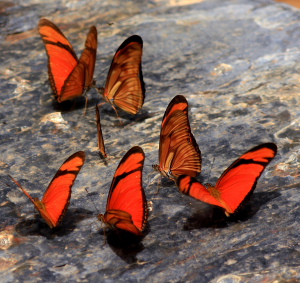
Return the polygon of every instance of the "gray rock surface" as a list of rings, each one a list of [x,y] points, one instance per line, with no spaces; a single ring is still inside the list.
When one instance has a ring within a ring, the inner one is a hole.
[[[270,0],[186,1],[182,0],[130,1],[68,1],[18,0],[0,3],[0,52],[1,56],[0,85],[0,186],[0,229],[0,282],[250,282],[300,282],[299,218],[300,212],[299,176],[300,124],[299,112],[300,10]],[[120,112],[125,125],[121,127],[112,108],[106,104],[101,109],[102,129],[109,157],[106,165],[98,156],[94,105],[102,101],[96,91],[90,90],[88,114],[83,116],[84,98],[79,98],[72,110],[73,102],[57,105],[52,97],[47,74],[47,60],[43,44],[35,28],[40,17],[45,17],[57,24],[69,39],[78,54],[82,51],[85,37],[91,24],[97,26],[99,43],[95,75],[98,85],[103,85],[112,58],[116,49],[129,35],[138,34],[144,39],[143,69],[146,86],[146,97],[143,110],[135,117]],[[203,170],[198,180],[213,183],[236,158],[249,149],[263,142],[275,142],[279,149],[278,154],[260,179],[252,198],[235,217],[227,218],[218,210],[181,194],[171,181],[159,179],[150,166],[158,162],[158,146],[161,118],[170,100],[177,94],[185,95],[190,105],[190,124],[203,155]],[[145,237],[139,244],[126,239],[124,245],[120,245],[118,236],[105,236],[96,214],[105,212],[106,198],[115,169],[125,152],[134,145],[140,145],[145,150],[144,186],[147,198],[153,204]],[[55,172],[66,158],[79,149],[87,153],[86,162],[75,183],[69,209],[60,227],[51,230],[34,210],[33,205],[11,181],[8,174],[19,180],[32,196],[41,198]]]

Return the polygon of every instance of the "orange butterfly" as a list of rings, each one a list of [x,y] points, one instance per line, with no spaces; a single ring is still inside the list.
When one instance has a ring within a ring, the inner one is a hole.
[[[97,105],[95,106],[96,112],[96,117],[97,129],[98,141],[98,145],[100,152],[103,156],[105,159],[107,156],[105,149],[103,137],[101,127],[100,118],[100,114],[98,106]]]
[[[122,229],[130,232],[136,235],[141,235],[146,225],[148,214],[147,204],[145,194],[142,185],[142,172],[145,156],[143,150],[137,146],[129,150],[122,159],[115,173],[110,189],[107,201],[106,211],[105,214],[99,214],[98,219],[104,223],[110,228],[115,229]]]
[[[221,207],[224,209],[227,216],[236,212],[246,198],[251,195],[256,185],[257,181],[263,172],[265,168],[275,156],[277,152],[277,146],[273,143],[264,143],[253,148],[248,151],[231,164],[227,170],[225,170],[217,182],[215,186],[208,184],[204,186],[195,179],[185,175],[179,177],[177,181],[177,185],[180,191],[197,199],[207,203]]]
[[[144,102],[145,94],[145,85],[143,79],[142,68],[141,64],[143,47],[143,42],[141,37],[137,35],[133,35],[125,40],[117,50],[112,61],[108,74],[105,87],[103,91],[103,95],[106,101],[110,103],[115,111],[117,111],[114,105],[131,114],[137,114]]]
[[[188,118],[188,103],[184,96],[176,95],[169,104],[166,110],[162,121],[160,137],[159,152],[159,165],[153,165],[153,168],[158,171],[164,176],[174,180],[180,175],[185,174],[194,177],[201,171],[201,153],[194,137],[191,131]]]
[[[39,32],[45,45],[46,52],[48,56],[48,70],[49,78],[53,92],[58,102],[60,102],[74,98],[82,95],[89,90],[91,86],[94,86],[94,82],[93,78],[96,58],[97,44],[97,31],[95,26],[91,27],[86,40],[84,49],[79,60],[78,59],[74,50],[71,44],[56,25],[46,19],[40,19],[38,26]]]
[[[50,228],[54,228],[59,224],[67,210],[69,203],[71,195],[71,189],[76,178],[80,170],[84,163],[85,159],[85,154],[83,151],[79,151],[70,156],[62,165],[59,169],[50,183],[41,201],[37,198],[32,198],[28,192],[13,178],[10,176],[14,182],[18,185],[25,194],[31,201],[49,226]]]

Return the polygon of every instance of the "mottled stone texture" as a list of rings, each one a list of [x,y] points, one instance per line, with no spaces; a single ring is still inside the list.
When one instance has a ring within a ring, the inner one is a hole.
[[[16,0],[0,3],[1,68],[0,75],[0,139],[0,207],[1,224],[0,239],[0,282],[259,282],[298,282],[300,278],[299,218],[300,208],[298,161],[300,148],[299,92],[300,88],[300,10],[270,0],[150,1],[95,0],[87,1],[70,1]],[[104,84],[109,65],[115,51],[125,38],[138,33],[144,40],[143,69],[147,92],[142,112],[135,117],[119,112],[124,124],[120,126],[113,109],[107,104],[101,107],[102,128],[109,156],[107,165],[98,157],[94,105],[102,101],[96,91],[90,91],[87,115],[83,116],[84,98],[60,106],[53,102],[47,74],[47,62],[43,44],[36,30],[37,22],[43,16],[60,26],[80,55],[90,25],[97,25],[99,40],[95,77],[99,86]],[[279,149],[278,154],[262,176],[250,201],[235,217],[227,218],[219,210],[180,194],[174,184],[166,179],[160,180],[150,166],[158,162],[158,144],[161,120],[167,104],[177,94],[185,95],[190,105],[190,124],[203,155],[203,171],[198,180],[213,183],[235,158],[261,142],[276,142]],[[126,151],[135,144],[140,146],[145,150],[144,186],[148,201],[153,203],[146,234],[142,241],[137,243],[131,239],[111,234],[106,237],[96,217],[99,212],[104,213],[108,190],[116,167]],[[59,228],[51,230],[34,210],[32,204],[7,175],[12,174],[35,197],[41,197],[53,175],[65,159],[77,150],[84,150],[87,155],[86,162],[75,183],[69,210]]]

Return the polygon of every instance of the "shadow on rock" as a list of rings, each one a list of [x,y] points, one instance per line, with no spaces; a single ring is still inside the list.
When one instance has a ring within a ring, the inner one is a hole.
[[[255,194],[251,197],[250,201],[246,201],[238,210],[237,212],[233,214],[228,217],[225,214],[223,209],[219,207],[210,205],[199,201],[196,209],[192,216],[189,217],[184,225],[183,230],[189,230],[212,227],[217,228],[222,228],[227,227],[231,223],[242,222],[246,221],[254,216],[260,209],[264,205],[271,200],[281,195],[277,192],[260,192]],[[194,201],[193,203],[195,206],[196,204]]]
[[[108,116],[114,119],[115,119],[114,124],[115,127],[123,127],[128,125],[132,125],[143,122],[145,120],[152,117],[157,115],[157,113],[150,113],[146,110],[144,108],[142,109],[135,115],[130,114],[117,107],[115,108],[117,109],[120,120],[118,118],[114,109],[107,103],[106,103],[101,107],[100,112],[101,110],[101,116],[103,112],[103,116],[108,117]],[[120,121],[121,119],[122,123],[121,125]]]
[[[71,209],[65,214],[64,218],[60,224],[56,227],[51,229],[39,214],[35,214],[34,219],[29,220],[25,219],[18,223],[15,228],[17,233],[22,236],[29,236],[34,235],[46,237],[48,240],[53,239],[57,237],[62,237],[71,233],[76,228],[76,224],[84,219],[90,217],[87,215],[92,215],[92,212],[84,209]]]
[[[147,234],[149,233],[149,225],[147,225],[142,236],[138,236],[129,232],[122,230],[110,230],[107,235],[107,242],[108,244],[116,255],[117,255],[128,264],[137,262],[137,260],[136,255],[142,251],[144,250],[144,244],[143,246],[142,241],[146,235]]]
[[[52,106],[54,109],[55,110],[63,112],[69,112],[78,109],[83,109],[85,108],[85,104],[86,102],[85,97],[81,96],[77,97],[72,100],[69,100],[58,103],[56,99],[53,96]],[[96,105],[99,103],[99,99],[93,98],[95,97],[90,97],[88,93],[88,98],[87,111],[89,111],[89,109],[92,105]]]

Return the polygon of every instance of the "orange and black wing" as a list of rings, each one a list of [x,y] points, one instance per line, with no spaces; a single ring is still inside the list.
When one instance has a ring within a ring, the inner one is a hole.
[[[86,40],[85,45],[85,49],[84,49],[76,67],[75,67],[66,80],[64,84],[62,89],[61,94],[58,98],[58,102],[60,102],[74,98],[83,94],[84,92],[89,90],[94,83],[93,78],[96,59],[97,45],[97,31],[95,26],[91,27]]]
[[[104,98],[109,102],[117,106],[130,114],[136,114],[143,105],[145,96],[145,85],[143,80],[142,67],[141,65],[143,48],[143,42],[141,37],[137,35],[133,35],[123,42],[116,52],[112,61],[108,74],[104,91]]]
[[[142,185],[142,170],[145,156],[143,150],[137,146],[130,149],[125,155],[121,161],[115,173],[110,189],[107,201],[106,212],[103,216],[99,216],[109,227],[122,229],[137,235],[141,235],[146,223],[148,214],[146,198]]]
[[[40,212],[48,224],[51,228],[56,226],[62,219],[68,207],[71,195],[71,189],[76,178],[80,170],[84,163],[85,159],[85,154],[83,151],[79,151],[70,156],[62,165],[57,172],[50,183],[45,193],[41,202],[44,206],[44,210]]]
[[[67,159],[60,168],[50,183],[41,201],[37,198],[32,198],[28,192],[12,177],[11,178],[31,201],[44,219],[46,221],[50,228],[56,227],[62,219],[68,207],[71,194],[71,189],[76,177],[84,163],[85,159],[85,152],[79,151],[74,154]]]
[[[220,201],[219,201],[211,194],[207,188],[194,178],[190,176],[186,175],[180,175],[176,181],[178,187],[181,192],[194,198],[210,204],[213,205],[219,206],[223,208],[223,206]]]
[[[171,100],[164,114],[164,116],[162,120],[162,128],[165,124],[165,123],[173,112],[177,110],[184,112],[184,114],[188,115],[188,103],[185,97],[181,95],[177,95]]]
[[[98,106],[97,105],[95,106],[96,112],[96,118],[97,128],[98,142],[98,146],[101,154],[106,158],[107,156],[105,149],[105,147],[102,133],[100,119],[100,114]]]
[[[93,76],[96,58],[97,40],[97,29],[93,26],[90,30],[86,38],[85,48],[79,60],[78,59],[74,50],[71,44],[55,24],[46,19],[40,19],[38,26],[39,32],[45,45],[46,52],[48,56],[48,73],[52,89],[58,102],[69,100],[75,97],[82,95],[85,90],[88,90],[93,83]]]
[[[252,193],[256,186],[258,180],[266,167],[276,155],[277,151],[277,146],[273,143],[264,143],[253,148],[245,153],[230,165],[221,176],[214,187],[209,185],[208,184],[207,189],[201,184],[195,180],[187,176],[183,176],[179,178],[177,183],[180,191],[205,202],[224,208],[227,215],[231,214],[237,211],[237,210],[246,198]]]
[[[201,170],[201,153],[197,143],[191,131],[191,130],[188,118],[188,104],[186,100],[183,96],[177,96],[172,99],[166,111],[162,123],[161,128],[159,150],[159,165],[153,166],[164,175],[172,179],[176,179],[180,175],[186,174],[195,177]]]
[[[50,21],[46,19],[42,19],[39,21],[38,28],[39,32],[45,45],[46,52],[48,56],[48,70],[49,78],[51,85],[53,91],[57,99],[61,96],[62,89],[64,85],[66,80],[77,65],[78,63],[78,59],[74,50],[71,44],[56,25]]]

